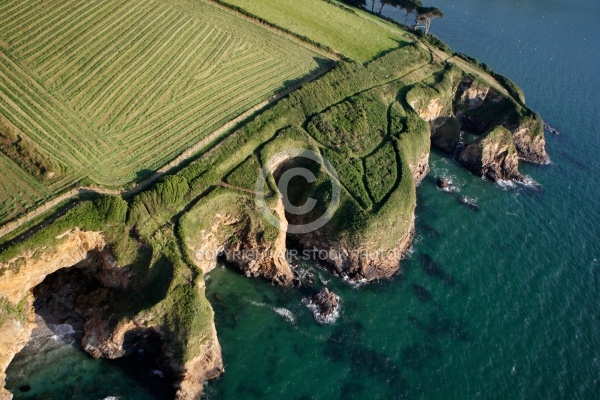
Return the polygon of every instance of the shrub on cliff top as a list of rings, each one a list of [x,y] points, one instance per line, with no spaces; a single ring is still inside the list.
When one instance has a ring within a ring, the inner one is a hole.
[[[105,216],[107,222],[112,223],[117,223],[121,224],[125,223],[127,215],[128,207],[128,203],[120,197],[112,196],[103,196],[99,199],[97,199],[94,203],[100,213]]]

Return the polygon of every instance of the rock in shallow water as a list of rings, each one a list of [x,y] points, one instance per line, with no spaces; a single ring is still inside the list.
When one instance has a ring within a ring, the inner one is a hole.
[[[442,178],[438,178],[436,182],[436,186],[440,189],[447,189],[450,187],[450,183],[448,179],[446,178],[440,177]]]
[[[340,303],[340,297],[326,288],[325,288],[309,297],[303,300],[303,301],[312,312],[316,320],[320,323],[333,323],[339,317]]]

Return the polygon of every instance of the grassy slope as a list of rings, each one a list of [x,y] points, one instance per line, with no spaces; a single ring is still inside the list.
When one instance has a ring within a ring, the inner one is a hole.
[[[376,19],[361,11],[350,12],[327,3],[322,0],[223,0],[224,2],[241,8],[252,14],[298,34],[304,36],[333,49],[346,56],[357,61],[366,62],[381,54],[406,43],[408,40],[402,30],[392,25]]]

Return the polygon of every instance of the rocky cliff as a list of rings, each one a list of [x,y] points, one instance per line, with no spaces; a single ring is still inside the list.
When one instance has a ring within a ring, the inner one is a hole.
[[[205,273],[210,272],[215,266],[219,258],[236,266],[248,277],[261,277],[279,285],[291,285],[294,281],[295,277],[286,259],[286,230],[287,224],[281,199],[274,202],[271,210],[279,219],[280,230],[263,219],[252,198],[243,194],[237,194],[219,189],[204,200],[201,206],[189,213],[182,223],[185,232],[184,237],[196,265]],[[227,211],[222,211],[222,204],[227,204]],[[202,215],[202,221],[196,220]]]
[[[474,173],[492,180],[514,180],[521,181],[523,178],[519,171],[519,160],[537,163],[547,163],[549,159],[545,149],[545,140],[543,132],[543,122],[539,116],[513,98],[501,88],[493,86],[490,82],[491,77],[483,78],[467,73],[449,63],[440,80],[417,84],[407,95],[407,101],[416,112],[431,125],[432,145],[449,154],[453,154],[458,162]]]

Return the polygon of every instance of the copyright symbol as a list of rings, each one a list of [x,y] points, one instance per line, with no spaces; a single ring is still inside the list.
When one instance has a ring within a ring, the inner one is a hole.
[[[300,158],[311,160],[320,165],[330,177],[332,187],[331,200],[325,212],[317,219],[305,224],[288,224],[286,232],[295,234],[312,232],[324,226],[332,217],[339,206],[341,190],[337,173],[328,160],[312,150],[299,148],[293,148],[278,153],[271,157],[261,170],[256,181],[256,206],[269,223],[281,229],[279,216],[274,215],[267,205],[265,199],[267,188],[267,178],[282,163],[291,159]],[[316,182],[317,178],[312,171],[303,167],[292,167],[284,172],[279,178],[277,185],[280,196],[288,193],[288,188],[292,179],[301,176],[308,184]],[[315,209],[318,203],[316,199],[308,198],[303,205],[296,206],[291,203],[287,196],[283,195],[281,199],[286,212],[297,216],[306,215]]]

